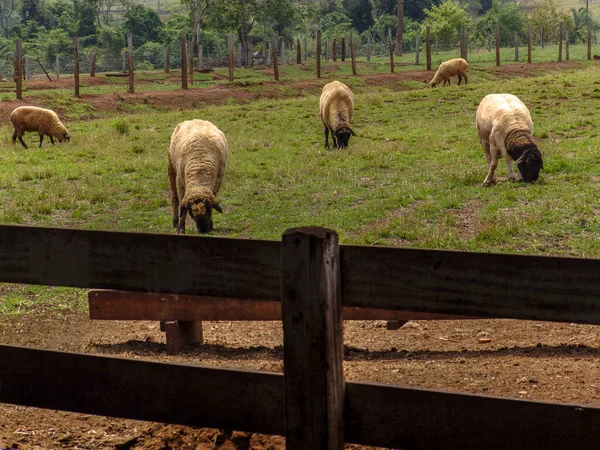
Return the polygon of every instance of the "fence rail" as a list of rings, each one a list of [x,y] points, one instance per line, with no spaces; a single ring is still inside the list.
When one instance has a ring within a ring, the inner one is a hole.
[[[342,304],[349,306],[498,317],[600,323],[600,261],[591,259],[489,254],[391,248],[340,246],[333,231],[313,228],[287,230],[281,242],[6,226],[0,226],[0,281],[112,289],[282,301],[284,332],[284,375],[149,362],[0,345],[0,402],[145,420],[286,435],[286,448],[341,448],[344,442],[407,449],[596,449],[596,430],[600,423],[600,407],[540,402],[345,381],[341,369],[342,339]]]

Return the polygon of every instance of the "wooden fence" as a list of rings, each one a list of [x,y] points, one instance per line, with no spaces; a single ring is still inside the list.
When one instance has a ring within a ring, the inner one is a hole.
[[[600,423],[599,407],[552,403],[344,381],[342,367],[342,306],[508,318],[600,324],[600,260],[375,247],[339,246],[335,232],[316,228],[289,229],[280,242],[185,236],[0,226],[0,281],[7,282],[263,300],[281,302],[284,331],[284,374],[229,370],[77,354],[0,345],[0,402],[152,421],[286,435],[287,449],[342,449],[345,442],[405,449],[597,449],[595,432]]]

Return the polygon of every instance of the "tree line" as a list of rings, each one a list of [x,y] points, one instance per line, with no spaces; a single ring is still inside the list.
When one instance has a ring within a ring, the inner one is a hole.
[[[233,33],[241,46],[244,65],[251,65],[256,52],[266,54],[273,32],[290,46],[299,38],[313,38],[316,30],[320,28],[324,40],[347,35],[352,30],[359,40],[386,43],[389,35],[394,36],[395,55],[411,50],[417,36],[423,42],[427,26],[442,50],[456,47],[460,41],[461,28],[466,27],[471,45],[484,47],[490,38],[490,33],[497,24],[502,45],[511,46],[516,33],[525,37],[528,27],[546,43],[558,42],[559,23],[563,23],[571,44],[587,40],[588,22],[597,25],[587,7],[562,10],[554,0],[522,0],[518,2],[499,0],[0,0],[0,58],[12,59],[16,38],[23,41],[25,55],[49,65],[59,56],[64,61],[72,60],[72,38],[77,37],[83,54],[96,51],[100,67],[114,68],[119,65],[128,34],[132,35],[137,69],[162,68],[165,45],[179,47],[180,36],[185,35],[191,46],[202,45],[206,57],[226,54],[228,33]],[[174,51],[173,65],[180,64]]]

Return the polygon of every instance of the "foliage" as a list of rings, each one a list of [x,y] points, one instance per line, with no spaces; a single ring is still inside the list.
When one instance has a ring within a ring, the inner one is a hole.
[[[97,57],[101,65],[112,69],[120,60],[122,51],[126,44],[124,36],[121,30],[115,27],[104,25],[98,29],[98,42],[100,46]]]
[[[486,42],[488,33],[494,33],[495,26],[498,25],[501,46],[510,46],[514,41],[514,37],[515,31],[524,36],[525,28],[525,18],[515,3],[501,3],[500,0],[493,0],[492,7],[476,22],[475,31],[475,38],[481,42]]]
[[[431,36],[439,38],[439,45],[443,48],[449,48],[456,47],[460,39],[460,31],[462,25],[468,25],[472,22],[469,14],[461,7],[452,0],[447,0],[439,6],[432,6],[431,9],[425,9],[426,18],[424,21],[424,26],[430,26],[431,32]]]
[[[136,47],[143,45],[146,41],[157,42],[161,42],[162,38],[162,34],[163,24],[158,15],[154,10],[143,5],[137,4],[130,4],[124,16],[123,28],[127,33],[131,33],[133,38],[133,45]]]
[[[558,42],[559,36],[559,28],[561,22],[566,24],[568,29],[573,29],[572,18],[566,12],[559,10],[555,1],[553,0],[543,0],[543,2],[536,5],[531,12],[530,17],[532,32],[538,34],[543,30],[544,43],[554,43]]]
[[[378,18],[374,24],[370,29],[371,34],[374,40],[382,42],[387,40],[388,29],[391,29],[392,36],[394,36],[396,32],[397,23],[397,19],[395,15],[381,14]]]
[[[345,10],[352,21],[352,27],[361,33],[373,25],[374,22],[373,17],[373,9],[370,0],[344,0],[343,5]]]
[[[320,24],[322,31],[322,38],[326,40],[345,35],[350,29],[352,25],[351,19],[345,14],[341,12],[332,12],[322,17]]]
[[[149,69],[156,69],[162,67],[164,63],[164,45],[154,42],[146,42],[140,47],[136,47],[134,50],[134,57],[136,61],[135,65],[140,71],[142,68],[141,63],[146,62],[150,64]]]

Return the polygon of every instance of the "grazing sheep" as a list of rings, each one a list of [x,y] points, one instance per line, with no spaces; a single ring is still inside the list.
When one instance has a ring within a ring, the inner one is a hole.
[[[213,229],[212,216],[212,209],[222,213],[222,209],[216,198],[223,179],[228,151],[228,144],[225,135],[211,122],[197,119],[182,122],[173,130],[168,156],[168,172],[170,180],[173,224],[178,234],[184,234],[186,217],[188,212],[195,223],[199,233],[209,232]]]
[[[445,62],[441,63],[436,73],[430,83],[431,87],[434,87],[442,81],[444,87],[447,81],[448,85],[452,84],[449,79],[453,76],[458,76],[458,85],[460,85],[463,76],[465,80],[465,84],[467,84],[468,80],[467,70],[468,64],[466,60],[462,58],[455,58],[457,59],[452,59]]]
[[[49,136],[53,145],[55,136],[61,144],[64,141],[70,141],[70,137],[67,130],[55,112],[51,110],[32,106],[22,106],[13,110],[10,117],[11,122],[14,128],[12,139],[15,145],[17,137],[24,148],[28,148],[22,138],[24,132],[38,132],[40,140],[39,148],[41,147],[44,135]]]
[[[489,94],[481,101],[476,114],[476,125],[480,142],[484,149],[488,167],[488,173],[483,183],[484,186],[490,186],[496,183],[494,173],[497,167],[499,154],[503,156],[507,165],[508,177],[511,181],[517,179],[512,169],[512,161],[515,161],[524,182],[536,182],[543,167],[542,155],[533,139],[533,125],[529,111],[525,105],[515,96],[510,94]]]
[[[329,148],[328,137],[331,130],[334,148],[346,148],[351,135],[357,136],[350,127],[350,122],[352,118],[354,106],[354,97],[352,91],[344,84],[338,81],[334,81],[324,86],[320,99],[320,115],[325,128],[325,147]]]

